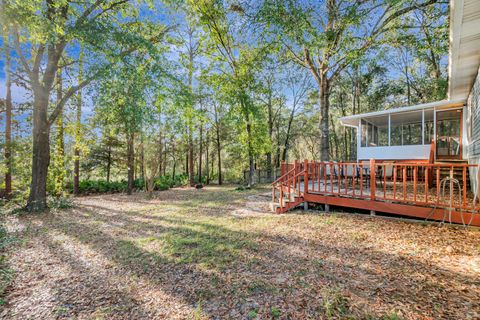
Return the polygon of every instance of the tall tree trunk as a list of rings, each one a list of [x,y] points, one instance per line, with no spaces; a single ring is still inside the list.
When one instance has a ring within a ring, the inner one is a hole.
[[[163,138],[162,133],[163,135],[163,129],[161,121],[160,120],[159,137],[159,143],[158,147],[159,153],[158,158],[159,156],[159,166],[158,171],[160,176],[162,175],[163,163]]]
[[[268,125],[269,135],[270,145],[273,145],[273,122],[272,97],[271,90],[270,90],[268,98]],[[266,156],[267,166],[267,177],[268,181],[271,181],[272,177],[272,151],[271,149],[267,152]]]
[[[6,166],[5,179],[5,198],[10,199],[12,195],[12,167],[13,163],[12,154],[12,137],[11,133],[12,117],[12,106],[11,83],[11,59],[10,50],[8,46],[8,32],[4,38],[3,38],[5,50],[5,63],[6,85],[6,93],[5,104],[6,110],[5,133],[5,162]]]
[[[210,182],[209,163],[209,132],[211,131],[207,131],[206,134],[206,158],[205,156],[206,164],[206,184],[208,185]]]
[[[329,161],[329,92],[330,94],[329,80],[326,74],[322,72],[320,79],[319,101],[320,103],[320,117],[319,122],[320,126],[320,157],[321,161]]]
[[[106,170],[107,175],[106,180],[107,178],[107,183],[111,182],[110,181],[110,176],[112,160],[112,147],[110,143],[111,142],[109,142],[107,154],[107,166]],[[78,191],[79,193],[79,190]]]
[[[135,170],[134,165],[135,165],[134,160],[134,134],[132,133],[127,133],[127,161],[128,175],[127,194],[130,195],[132,194],[134,187],[134,174]]]
[[[199,129],[199,153],[198,157],[199,161],[198,168],[198,179],[199,183],[202,183],[202,169],[203,145],[203,124],[201,121]]]
[[[64,141],[64,132],[63,109],[59,114],[56,121],[57,129],[56,145],[54,159],[55,176],[53,178],[55,182],[55,191],[54,189],[55,196],[61,196],[63,193],[65,173]],[[57,74],[57,103],[62,99],[63,93],[63,87],[62,74],[60,70]]]
[[[222,176],[221,153],[220,129],[220,125],[218,115],[218,110],[216,105],[214,103],[214,115],[215,119],[216,137],[217,152],[218,178],[218,184],[222,186],[223,181]]]
[[[286,161],[287,156],[289,148],[290,136],[291,129],[294,117],[295,112],[295,108],[293,108],[290,114],[287,127],[286,136],[284,144],[284,148],[282,158],[283,161]]]
[[[82,94],[81,90],[79,90],[77,98],[76,122],[75,127],[75,136],[74,159],[74,175],[73,186],[74,194],[78,195],[79,193],[80,166],[80,151],[81,129],[82,103]],[[79,66],[78,83],[81,83],[83,80],[83,62],[84,52],[83,45],[81,45],[79,59]]]
[[[407,102],[409,106],[411,103],[411,89],[409,77],[408,65],[405,65],[405,74],[407,89]]]
[[[280,155],[281,151],[280,146],[280,121],[277,121],[276,129],[276,133],[277,147],[275,159],[275,167],[276,169],[280,167]]]
[[[334,152],[336,160],[340,160],[339,151],[340,153],[338,134],[337,136],[335,124],[332,118],[331,120],[330,118],[331,124],[333,139]]]
[[[165,134],[164,142],[164,146],[163,151],[164,149],[163,156],[163,173],[164,177],[166,175],[167,159],[167,141],[166,136]]]
[[[144,185],[146,183],[145,176],[145,160],[144,143],[144,139],[143,134],[141,134],[140,151],[140,169],[141,179],[143,182]]]
[[[190,159],[189,155],[189,151],[188,149],[186,154],[185,161],[185,175],[189,177],[190,177],[189,164],[189,159]]]
[[[32,152],[32,177],[30,187],[30,192],[26,208],[29,212],[42,211],[47,208],[46,195],[46,188],[48,172],[48,168],[50,163],[50,143],[49,139],[50,133],[50,126],[48,122],[48,114],[49,92],[45,88],[35,86],[34,91],[33,129],[32,136],[33,141]]]
[[[255,163],[252,141],[252,132],[250,115],[249,115],[247,111],[246,122],[248,123],[246,124],[247,136],[248,160],[249,158],[249,170],[248,187],[253,187],[254,183]]]
[[[171,138],[172,144],[172,157],[173,161],[172,172],[172,181],[175,181],[176,168],[176,164],[175,149],[175,141],[173,137]],[[188,162],[188,155],[187,157],[187,164]]]
[[[193,135],[191,125],[189,125],[188,150],[188,162],[189,182],[190,186],[194,186],[195,184],[194,164],[194,160],[193,141]]]

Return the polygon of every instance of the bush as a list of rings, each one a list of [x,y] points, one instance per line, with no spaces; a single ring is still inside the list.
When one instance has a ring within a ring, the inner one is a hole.
[[[5,250],[14,240],[8,235],[6,230],[2,224],[0,224],[0,305],[6,304],[3,298],[5,294],[5,291],[11,282],[13,278],[13,270],[9,268],[8,262],[5,255]]]
[[[56,209],[68,209],[74,207],[74,204],[71,198],[65,197],[50,197],[48,200],[48,204],[49,208]]]
[[[84,180],[79,182],[79,191],[81,194],[98,193],[121,192],[127,190],[127,183],[124,181],[114,181],[108,182],[105,180]]]
[[[127,190],[127,181],[124,180],[120,181],[114,181],[108,182],[105,180],[82,180],[79,184],[79,190],[80,194],[105,193],[110,193],[123,192]],[[170,175],[166,176],[161,176],[155,179],[155,185],[154,189],[161,191],[167,190],[174,187],[183,186],[187,184],[188,178],[186,175],[180,174],[182,175],[176,175],[173,179]],[[134,180],[134,189],[139,190],[145,190],[145,183],[143,179],[139,178]],[[73,192],[73,188],[70,188],[70,191]]]

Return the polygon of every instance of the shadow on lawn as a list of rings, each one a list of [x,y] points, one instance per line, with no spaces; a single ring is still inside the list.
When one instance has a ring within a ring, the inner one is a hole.
[[[275,316],[277,311],[282,312],[282,316],[294,318],[305,316],[324,317],[328,314],[339,317],[346,317],[348,313],[345,300],[335,298],[331,304],[331,295],[348,296],[352,299],[359,299],[366,305],[382,296],[384,302],[376,301],[379,310],[371,312],[363,306],[352,306],[354,316],[367,318],[367,314],[388,314],[398,301],[418,316],[455,317],[437,309],[439,301],[446,310],[458,309],[459,314],[466,315],[470,307],[474,312],[479,306],[472,301],[463,306],[449,297],[450,285],[460,286],[473,284],[478,280],[418,260],[413,257],[406,258],[377,251],[370,247],[340,243],[333,246],[319,241],[306,241],[300,235],[272,236],[266,233],[238,231],[218,224],[203,222],[186,215],[171,217],[160,216],[136,211],[124,212],[97,205],[84,205],[80,208],[100,212],[89,216],[71,214],[61,223],[53,221],[51,227],[64,234],[75,238],[117,264],[123,272],[142,278],[193,309],[197,308],[200,302],[205,315],[209,317],[246,317],[257,313],[266,316]],[[78,267],[75,256],[68,256],[69,264],[81,272],[95,277],[95,270]],[[313,251],[315,256],[304,253],[305,247]],[[100,286],[108,286],[107,282],[98,281]],[[409,280],[397,274],[411,275]],[[379,263],[376,267],[371,267],[372,261]],[[438,277],[451,281],[436,281]],[[341,288],[341,292],[334,289]]]

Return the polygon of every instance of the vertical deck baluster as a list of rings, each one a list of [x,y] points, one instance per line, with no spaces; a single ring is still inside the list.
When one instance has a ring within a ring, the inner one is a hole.
[[[376,159],[370,159],[370,196],[371,200],[375,200],[376,198],[376,172],[375,167],[376,169],[375,160]]]
[[[465,165],[463,168],[463,177],[462,175],[463,181],[463,208],[466,208],[467,206],[467,168]]]
[[[403,174],[402,178],[403,188],[403,198],[404,202],[406,200],[407,182],[407,167],[405,164],[403,167]]]
[[[414,191],[413,189],[414,193],[414,197],[413,195],[414,202],[416,202],[417,196],[417,183],[418,171],[418,167],[416,164],[414,167],[414,178],[413,176],[414,182],[414,187],[413,185]]]
[[[353,197],[355,197],[355,178],[356,178],[355,174],[357,167],[355,166],[358,166],[354,163],[355,164],[352,164],[352,193]]]
[[[397,174],[398,166],[396,165],[394,165],[393,180],[393,198],[395,201],[396,197],[396,190],[397,178]]]
[[[329,163],[330,171],[330,187],[332,194],[333,192],[333,174],[335,171],[335,167],[334,167],[332,162]],[[326,191],[326,188],[325,189]]]
[[[304,160],[304,189],[303,193],[306,194],[308,193],[309,189],[309,164],[308,160]]]
[[[436,183],[437,185],[436,190],[437,188],[436,196],[437,200],[436,203],[438,203],[440,199],[439,200],[440,192],[440,167],[437,167],[436,174]]]
[[[321,184],[321,164],[320,162],[316,162],[317,172],[318,191],[319,192],[320,192]]]
[[[350,164],[346,163],[344,169],[344,185],[345,191],[344,189],[344,194],[347,195],[348,191],[348,165]]]
[[[360,196],[363,197],[363,164],[361,164],[359,165],[360,169]]]
[[[385,163],[384,165],[383,163],[382,170],[384,181],[384,189],[383,187],[384,191],[383,198],[385,201],[386,197],[386,185],[387,181],[386,176],[386,171],[387,167]]]
[[[428,198],[429,182],[429,171],[428,164],[424,171],[425,173],[425,203],[428,204]]]
[[[279,205],[280,209],[283,208],[283,188],[281,184],[279,195]]]
[[[339,161],[338,168],[339,169],[338,176],[337,191],[338,195],[340,193],[341,181],[341,176],[343,168],[343,164],[340,162]]]

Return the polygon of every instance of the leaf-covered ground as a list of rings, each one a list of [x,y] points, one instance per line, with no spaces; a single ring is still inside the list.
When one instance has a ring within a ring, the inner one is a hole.
[[[281,216],[268,213],[268,189],[237,191],[232,187],[209,187],[203,190],[177,189],[157,193],[151,201],[142,194],[130,196],[117,194],[77,198],[75,208],[41,215],[30,215],[8,218],[7,227],[18,241],[8,254],[10,264],[16,273],[0,311],[0,317],[7,319],[38,319],[67,318],[90,319],[264,319],[480,319],[480,231],[472,229],[467,230],[356,215],[295,211]]]

